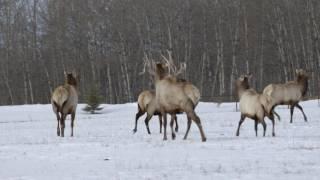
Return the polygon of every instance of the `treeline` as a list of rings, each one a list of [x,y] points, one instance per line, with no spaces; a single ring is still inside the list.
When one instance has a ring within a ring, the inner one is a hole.
[[[187,66],[185,78],[197,85],[202,94],[202,101],[224,101],[233,100],[233,80],[241,74],[249,72],[253,73],[253,86],[259,90],[271,82],[282,82],[294,79],[295,68],[303,68],[308,70],[310,76],[309,87],[309,96],[317,96],[319,92],[320,38],[320,4],[319,0],[170,0],[47,0],[0,0],[0,104],[49,103],[50,95],[55,87],[63,82],[63,72],[74,69],[78,71],[81,77],[80,88],[80,96],[86,94],[92,86],[98,85],[101,93],[106,103],[121,103],[135,101],[140,90],[153,88],[148,74],[141,75],[144,55],[157,61],[170,50],[177,65],[183,61]]]

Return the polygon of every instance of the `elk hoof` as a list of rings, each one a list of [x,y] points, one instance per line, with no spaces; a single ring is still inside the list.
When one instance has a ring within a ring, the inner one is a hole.
[[[178,132],[178,128],[176,126],[175,131],[176,132]]]
[[[272,133],[272,136],[275,137],[275,133]]]
[[[202,138],[202,142],[206,142],[206,138]]]
[[[133,129],[133,133],[134,135],[137,131],[137,129]]]
[[[167,137],[164,137],[163,140],[166,141],[167,139]]]
[[[175,140],[176,136],[173,132],[172,136],[172,140]]]

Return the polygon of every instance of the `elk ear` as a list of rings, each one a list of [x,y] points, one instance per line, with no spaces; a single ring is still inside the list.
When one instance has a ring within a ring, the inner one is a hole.
[[[296,69],[296,74],[299,74],[300,70],[298,69]]]
[[[239,79],[240,81],[244,81],[244,76],[243,75],[239,77]]]
[[[248,79],[251,79],[252,77],[252,73],[250,72],[247,76]]]
[[[64,77],[67,78],[67,73],[64,69]]]

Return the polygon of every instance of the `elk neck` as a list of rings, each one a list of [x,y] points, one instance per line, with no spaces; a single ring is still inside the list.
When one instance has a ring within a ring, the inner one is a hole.
[[[307,92],[308,88],[308,78],[307,76],[299,75],[296,80],[299,86],[303,96],[305,96]]]

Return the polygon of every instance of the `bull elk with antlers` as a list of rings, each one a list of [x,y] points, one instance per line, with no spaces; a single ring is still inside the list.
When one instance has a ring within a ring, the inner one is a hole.
[[[152,91],[146,90],[141,93],[140,94],[138,98],[138,111],[136,115],[135,123],[135,127],[133,131],[135,134],[137,131],[137,122],[139,118],[140,117],[147,112],[149,108],[154,108],[156,109],[153,115],[157,115],[159,118],[160,129],[160,133],[162,133],[162,116],[158,105],[156,99],[155,91]],[[174,112],[170,112],[171,118],[170,127],[173,128],[175,122],[175,132],[178,132],[178,127],[177,114],[181,114],[183,113],[180,109],[176,109]],[[187,92],[187,96],[191,99],[195,106],[196,107],[199,102],[200,98],[200,93],[197,91],[189,91]],[[185,85],[191,87],[185,89],[192,89],[192,84],[183,79],[177,79],[178,82],[183,82],[187,84]],[[148,134],[150,134],[149,123],[150,120],[145,120],[145,124],[147,129]]]
[[[54,113],[56,114],[57,120],[58,121],[57,128],[57,136],[65,137],[64,136],[65,120],[67,115],[71,113],[71,136],[73,136],[73,132],[74,122],[77,104],[78,102],[78,82],[79,78],[76,74],[74,70],[72,73],[66,73],[65,71],[65,84],[56,88],[53,93],[52,96],[51,101]],[[60,133],[61,130],[61,135]]]
[[[192,83],[184,81],[179,81],[177,77],[185,68],[185,64],[181,64],[179,71],[174,64],[169,53],[169,60],[163,56],[167,63],[159,63],[155,64],[149,62],[149,72],[154,76],[156,92],[156,101],[164,120],[163,122],[164,128],[164,135],[163,139],[167,140],[166,128],[167,124],[167,119],[166,114],[169,113],[184,112],[187,114],[188,124],[187,130],[184,139],[187,139],[188,134],[190,129],[192,120],[196,123],[200,131],[200,134],[203,142],[207,140],[203,130],[200,118],[198,116],[195,112],[195,108],[199,101],[200,97],[200,93],[198,89]],[[156,108],[148,108],[147,114],[146,121],[149,121],[156,110]],[[175,134],[173,128],[171,128],[172,134],[172,139],[175,139]],[[195,102],[190,96],[198,97]],[[155,69],[150,70],[152,66]]]

